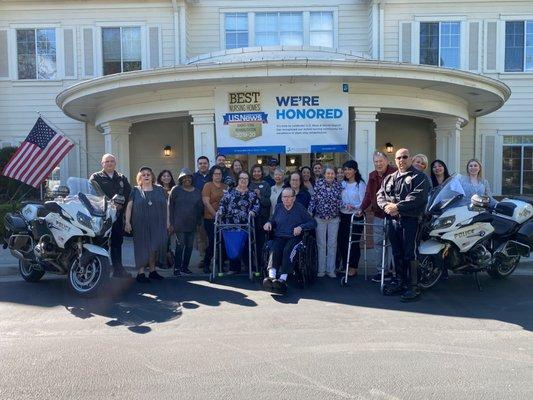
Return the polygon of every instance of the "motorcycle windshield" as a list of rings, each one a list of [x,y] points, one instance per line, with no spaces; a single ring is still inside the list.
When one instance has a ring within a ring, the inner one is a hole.
[[[98,196],[98,194],[88,179],[76,177],[69,177],[67,180],[67,185],[69,189],[71,195],[75,195],[79,193],[82,193],[87,195],[91,195]]]
[[[440,213],[456,204],[465,194],[459,179],[459,176],[451,176],[442,185],[434,190],[431,195],[428,204],[428,211],[431,213]]]
[[[67,184],[71,195],[65,200],[70,201],[80,201],[87,209],[92,216],[104,216],[106,212],[106,200],[104,196],[100,196],[96,191],[88,179],[73,177],[67,179]]]

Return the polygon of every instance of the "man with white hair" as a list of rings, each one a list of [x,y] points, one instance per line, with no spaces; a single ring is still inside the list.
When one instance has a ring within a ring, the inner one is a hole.
[[[271,245],[267,269],[268,271],[268,277],[263,280],[263,286],[265,290],[283,293],[287,292],[287,286],[286,282],[289,274],[293,271],[294,265],[291,259],[291,254],[294,248],[301,240],[301,235],[304,230],[310,230],[316,228],[316,220],[309,214],[304,206],[296,202],[296,194],[293,188],[284,188],[281,194],[282,204],[277,204],[273,215],[268,222],[264,224],[263,228],[266,232],[274,230],[274,235]]]
[[[125,199],[125,204],[127,204],[131,191],[131,186],[126,176],[116,171],[116,157],[112,154],[107,153],[102,156],[101,164],[102,170],[92,174],[89,180],[95,189],[99,194],[111,199],[116,195],[122,195]],[[132,276],[127,273],[122,264],[122,249],[124,230],[124,210],[121,205],[117,205],[117,218],[112,228],[109,248],[113,267],[113,277],[128,278]]]

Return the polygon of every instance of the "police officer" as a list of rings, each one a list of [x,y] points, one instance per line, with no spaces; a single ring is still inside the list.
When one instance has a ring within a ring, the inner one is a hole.
[[[99,194],[104,195],[110,200],[116,195],[124,196],[125,200],[125,204],[127,204],[131,191],[131,186],[126,177],[115,170],[116,166],[116,157],[111,154],[103,154],[101,162],[102,170],[92,174],[89,180]],[[117,218],[112,228],[110,246],[111,259],[113,267],[113,277],[127,278],[132,276],[124,268],[122,264],[122,247],[124,231],[124,210],[121,205],[117,205]]]
[[[395,159],[398,170],[385,178],[380,189],[377,194],[377,204],[386,213],[386,232],[391,244],[395,260],[396,270],[399,281],[393,281],[385,287],[385,293],[391,294],[402,293],[401,300],[405,302],[417,300],[420,295],[417,272],[418,264],[416,257],[416,241],[419,219],[423,212],[427,202],[430,186],[428,177],[422,172],[412,167],[412,160],[408,149],[402,148],[396,152]]]

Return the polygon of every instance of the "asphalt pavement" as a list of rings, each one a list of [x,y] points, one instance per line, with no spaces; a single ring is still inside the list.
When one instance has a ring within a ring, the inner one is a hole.
[[[107,296],[88,301],[70,294],[64,278],[46,277],[39,283],[29,284],[16,276],[0,277],[0,399],[383,399],[533,399],[533,276],[515,275],[500,282],[485,276],[481,278],[483,291],[479,292],[472,277],[454,276],[426,293],[418,303],[404,304],[396,297],[382,297],[378,286],[359,277],[341,289],[338,279],[324,278],[308,289],[291,288],[287,296],[272,295],[261,290],[259,283],[250,283],[245,276],[225,277],[212,284],[202,277],[178,278],[142,285],[133,281],[113,280]]]

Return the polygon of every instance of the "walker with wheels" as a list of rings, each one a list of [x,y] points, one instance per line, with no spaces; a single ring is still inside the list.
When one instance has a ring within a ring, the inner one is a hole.
[[[243,224],[232,224],[222,222],[222,217],[218,212],[215,217],[214,228],[214,252],[212,262],[212,270],[209,278],[210,282],[214,282],[216,278],[222,277],[229,274],[224,273],[222,245],[224,245],[227,257],[231,259],[236,259],[241,257],[243,251],[248,251],[248,264],[249,278],[252,282],[255,277],[261,276],[257,261],[256,240],[255,236],[254,215],[251,211],[248,215],[247,223]]]

